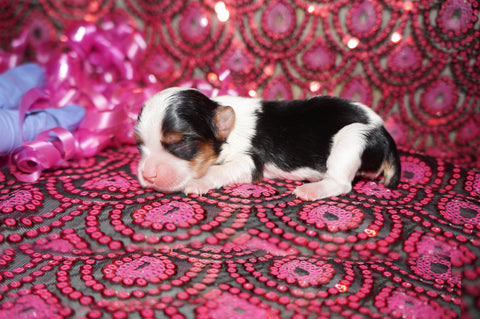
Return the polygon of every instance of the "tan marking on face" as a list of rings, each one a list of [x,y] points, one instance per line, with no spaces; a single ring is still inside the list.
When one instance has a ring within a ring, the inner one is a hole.
[[[143,144],[143,140],[140,135],[136,130],[134,133],[134,140],[137,145]]]
[[[218,157],[214,150],[213,145],[206,143],[200,143],[200,150],[197,156],[194,157],[190,162],[190,167],[192,171],[194,178],[198,179],[202,177],[206,174],[208,170],[216,161]]]

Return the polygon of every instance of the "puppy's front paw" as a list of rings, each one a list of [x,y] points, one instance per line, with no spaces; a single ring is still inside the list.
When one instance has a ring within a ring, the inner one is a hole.
[[[205,181],[199,180],[194,180],[190,182],[189,182],[185,188],[184,193],[188,195],[190,194],[194,194],[201,195],[206,194],[212,187],[210,184]]]

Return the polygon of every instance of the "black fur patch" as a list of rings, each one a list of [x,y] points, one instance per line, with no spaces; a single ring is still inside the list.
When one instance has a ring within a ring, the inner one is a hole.
[[[391,151],[391,147],[385,133],[389,133],[382,127],[378,127],[378,128],[369,132],[365,137],[366,141],[366,145],[361,159],[362,160],[362,164],[359,171],[370,172],[376,172],[380,168],[382,164],[386,159],[387,154]]]
[[[291,171],[298,168],[308,167],[320,171],[325,171],[333,136],[343,127],[356,122],[365,124],[369,123],[369,117],[362,108],[345,99],[327,96],[320,96],[304,100],[284,101],[263,101],[261,111],[259,111],[255,134],[252,141],[252,152],[258,160],[256,162],[257,170],[261,170],[266,163],[272,163],[284,171]]]

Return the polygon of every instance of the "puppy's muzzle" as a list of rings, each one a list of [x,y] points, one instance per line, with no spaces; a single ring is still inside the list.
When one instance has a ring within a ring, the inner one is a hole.
[[[147,185],[146,186],[152,187],[158,190],[168,192],[177,191],[183,189],[188,179],[188,177],[179,170],[167,164],[150,160],[147,160],[144,165],[143,169],[140,169],[139,172]]]

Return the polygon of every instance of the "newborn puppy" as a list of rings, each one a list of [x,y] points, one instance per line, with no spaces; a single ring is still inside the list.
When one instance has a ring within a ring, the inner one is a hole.
[[[181,88],[169,88],[158,93],[145,103],[136,125],[135,137],[141,153],[138,169],[138,177],[141,185],[165,192],[183,191],[187,194],[202,194],[210,190],[234,183],[248,183],[259,181],[264,177],[309,181],[293,190],[296,196],[305,200],[314,200],[347,193],[352,189],[352,181],[357,173],[383,174],[383,183],[390,188],[396,187],[400,178],[400,162],[394,141],[384,127],[382,119],[370,109],[364,105],[336,97],[320,96],[303,100],[283,101],[268,101],[243,97],[224,96],[209,98],[197,90]]]

